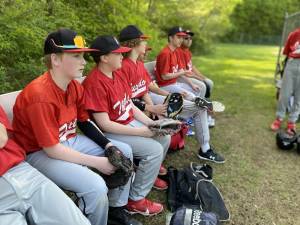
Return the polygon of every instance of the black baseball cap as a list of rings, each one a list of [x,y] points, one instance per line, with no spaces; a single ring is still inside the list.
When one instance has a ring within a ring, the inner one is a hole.
[[[179,36],[186,36],[186,34],[182,28],[183,27],[177,26],[173,27],[168,31],[168,36],[178,35]]]
[[[194,36],[194,33],[193,32],[189,30],[186,30],[184,31],[187,35]]]
[[[98,51],[96,50],[85,47],[85,41],[83,37],[78,35],[75,31],[67,29],[60,29],[58,30],[50,33],[47,37],[44,43],[44,53],[45,55],[53,53],[73,52],[74,53],[81,52],[85,52]]]
[[[103,36],[98,36],[92,43],[90,47],[91,49],[95,49],[99,51],[97,52],[91,52],[92,56],[99,56],[107,54],[111,52],[116,53],[123,53],[131,51],[131,48],[126,47],[122,47],[116,38],[112,36],[106,35],[101,35]]]
[[[119,37],[120,42],[126,41],[134,39],[149,39],[150,37],[146,35],[143,34],[139,29],[139,28],[134,25],[129,25],[127,26],[121,30]]]

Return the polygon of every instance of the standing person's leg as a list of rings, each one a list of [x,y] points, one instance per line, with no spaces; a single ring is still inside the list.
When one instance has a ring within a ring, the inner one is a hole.
[[[293,74],[297,73],[297,65],[295,65],[295,63],[293,59],[289,59],[287,62],[283,77],[282,78],[282,82],[279,96],[277,104],[276,117],[276,118],[271,125],[271,129],[274,131],[280,130],[281,124],[285,116],[287,110],[289,106],[289,100],[293,93]]]
[[[0,184],[1,188],[0,195],[0,220],[2,225],[9,221],[9,215],[12,214],[17,215],[14,219],[13,223],[6,223],[9,224],[24,224],[49,225],[59,225],[63,224],[68,225],[90,225],[90,222],[83,215],[77,207],[68,196],[63,193],[57,186],[34,168],[31,167],[28,163],[24,162],[12,168],[0,178]]]
[[[300,60],[298,59],[294,59],[297,66],[297,70],[293,74],[293,87],[294,101],[292,106],[291,111],[289,115],[289,122],[295,124],[299,116],[300,108]]]
[[[297,66],[294,62],[294,60],[288,60],[287,66],[286,66],[284,74],[282,80],[282,84],[278,101],[277,108],[276,117],[282,119],[284,119],[287,108],[289,104],[289,99],[290,97],[293,93],[293,74],[297,73]]]

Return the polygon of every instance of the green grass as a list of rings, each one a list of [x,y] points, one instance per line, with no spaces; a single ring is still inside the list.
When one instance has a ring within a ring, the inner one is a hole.
[[[300,181],[299,177],[300,171],[300,156],[294,151],[286,152],[278,150],[275,144],[275,135],[270,131],[269,126],[275,116],[275,91],[273,80],[276,58],[278,51],[278,47],[261,46],[220,44],[216,48],[215,52],[211,55],[198,57],[194,56],[194,63],[200,70],[214,81],[215,85],[212,98],[223,102],[226,106],[226,112],[216,115],[216,127],[211,130],[211,142],[219,152],[225,156],[227,161],[224,165],[211,164],[214,169],[214,182],[220,188],[231,214],[231,221],[224,224],[241,225],[295,225],[300,224]],[[179,168],[188,165],[190,161],[200,162],[196,156],[198,146],[193,138],[188,138],[188,143],[185,149],[179,153],[168,155],[166,161],[166,165],[172,165]],[[149,218],[136,217],[147,225],[164,225],[167,209],[163,214]],[[151,199],[166,202],[166,194],[152,190],[149,196]]]

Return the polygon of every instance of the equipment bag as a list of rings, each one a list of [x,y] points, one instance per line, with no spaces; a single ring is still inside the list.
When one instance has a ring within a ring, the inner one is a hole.
[[[202,210],[194,208],[189,208],[184,207],[177,209],[175,213],[173,214],[169,225],[218,225],[219,223],[217,217],[214,213],[210,212],[203,212]]]
[[[212,181],[207,179],[200,173],[193,169],[193,165],[196,163],[191,163],[191,166],[186,168],[177,170],[176,168],[172,167],[168,168],[169,185],[168,194],[168,205],[169,209],[173,212],[179,208],[184,206],[188,207],[192,205],[193,206],[197,206],[205,212],[211,212],[215,213],[218,217],[220,221],[226,221],[230,219],[229,213],[226,207],[222,196],[218,188],[214,185]]]

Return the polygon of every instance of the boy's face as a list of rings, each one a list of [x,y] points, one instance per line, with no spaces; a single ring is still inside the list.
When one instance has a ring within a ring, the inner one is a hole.
[[[123,57],[121,53],[110,53],[106,55],[106,61],[108,65],[109,65],[113,72],[114,71],[118,69],[121,68],[122,64],[122,61]]]
[[[144,55],[146,51],[147,43],[147,41],[143,41],[145,40],[141,41],[136,47],[134,47],[138,54],[139,55]]]
[[[59,68],[62,74],[67,77],[71,79],[78,78],[82,77],[85,65],[86,65],[86,62],[84,58],[84,53],[63,53],[59,62]]]
[[[182,47],[189,48],[190,48],[192,44],[192,37],[189,35],[188,35],[184,37],[182,45],[184,46]]]
[[[183,41],[183,37],[182,36],[174,35],[175,36],[171,36],[171,39],[170,37],[172,45],[176,47],[176,48],[180,47]]]

